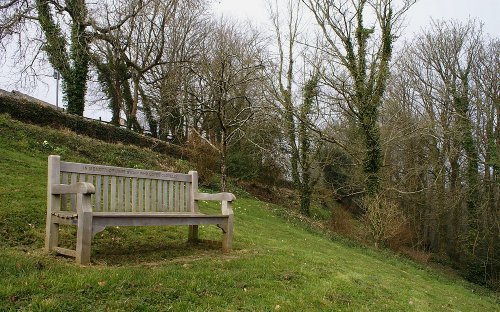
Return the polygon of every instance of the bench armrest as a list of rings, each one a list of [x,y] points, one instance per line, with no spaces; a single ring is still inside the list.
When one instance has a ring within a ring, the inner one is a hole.
[[[68,184],[54,184],[52,185],[51,190],[52,194],[94,194],[95,192],[95,188],[93,184],[86,182],[76,182],[78,183]]]
[[[205,200],[222,201],[226,201],[230,202],[235,200],[237,198],[231,193],[223,192],[225,193],[208,194],[210,193],[197,193],[195,196],[195,200]]]
[[[231,202],[235,200],[237,198],[231,193],[224,192],[224,193],[209,194],[207,193],[196,193],[195,196],[195,200],[204,200],[221,201],[221,209],[222,215],[227,215],[231,216],[233,215],[233,211],[231,207]]]

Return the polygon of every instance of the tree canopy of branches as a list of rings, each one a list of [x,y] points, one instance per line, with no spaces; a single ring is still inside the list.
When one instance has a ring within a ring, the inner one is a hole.
[[[144,8],[145,4],[142,0],[132,1],[125,7],[129,9],[124,13],[106,3],[90,4],[83,0],[68,0],[62,1],[40,0],[13,0],[0,8],[2,17],[0,26],[2,37],[12,36],[16,30],[22,29],[30,21],[35,21],[31,36],[36,36],[37,29],[41,30],[45,40],[41,42],[28,37],[28,45],[34,45],[41,44],[52,67],[61,74],[63,82],[62,88],[67,105],[68,112],[82,116],[85,108],[85,96],[87,89],[88,76],[91,57],[90,51],[91,43],[100,38],[121,27],[129,20],[134,18]],[[107,26],[102,26],[98,16],[99,12],[106,16]],[[23,57],[38,57],[32,55],[22,56]],[[121,5],[118,1],[115,6]]]
[[[323,35],[324,43],[321,47],[328,59],[322,80],[332,91],[331,105],[339,104],[356,125],[364,143],[363,171],[365,175],[365,190],[368,195],[376,195],[380,190],[380,171],[382,164],[381,142],[379,124],[379,113],[389,73],[389,65],[392,55],[394,42],[401,18],[414,2],[413,0],[404,0],[399,7],[394,0],[321,1],[302,1],[313,14]],[[370,14],[374,16],[370,21]]]
[[[386,100],[387,118],[393,119],[392,126],[387,124],[385,128],[396,137],[386,147],[392,174],[389,179],[397,186],[415,193],[404,197],[405,210],[414,227],[418,244],[435,252],[445,252],[471,279],[484,283],[488,280],[498,280],[500,269],[498,236],[500,227],[498,218],[499,206],[498,154],[500,150],[498,138],[499,82],[498,72],[500,64],[498,39],[486,40],[477,22],[436,21],[412,42],[407,45],[396,65],[396,71],[391,80],[392,85]]]
[[[206,137],[220,154],[221,170],[221,189],[226,191],[227,183],[227,150],[229,145],[236,140],[240,139],[242,134],[241,130],[244,125],[252,120],[263,94],[259,89],[259,84],[264,80],[264,67],[261,57],[262,43],[258,33],[253,34],[250,30],[246,33],[229,22],[221,21],[212,28],[213,32],[207,35],[204,45],[205,53],[193,69],[198,80],[197,91],[190,94],[198,94],[196,110],[205,116],[203,123]]]
[[[305,215],[310,215],[311,198],[314,188],[320,177],[319,170],[315,170],[314,165],[318,163],[319,145],[313,136],[314,134],[310,127],[315,122],[311,116],[319,114],[314,104],[319,92],[319,76],[316,62],[321,62],[313,56],[309,60],[305,50],[300,46],[302,10],[300,2],[288,1],[284,16],[280,14],[277,3],[268,5],[276,39],[278,54],[275,64],[271,69],[270,80],[271,93],[281,115],[282,123],[287,139],[291,177],[294,185],[301,192],[301,212]],[[306,82],[301,85],[297,80],[297,75],[301,75]],[[296,70],[302,66],[304,70]]]

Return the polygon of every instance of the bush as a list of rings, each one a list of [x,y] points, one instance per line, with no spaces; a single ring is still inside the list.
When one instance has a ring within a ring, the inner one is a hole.
[[[410,232],[408,229],[408,223],[406,218],[397,204],[393,201],[382,196],[377,196],[373,198],[369,197],[363,199],[361,206],[365,209],[365,213],[363,216],[363,220],[367,227],[370,235],[376,247],[390,247],[396,250],[409,242],[411,237]]]
[[[183,158],[185,152],[181,147],[173,144],[139,134],[127,129],[120,128],[97,121],[87,119],[83,117],[66,113],[40,103],[16,96],[6,92],[0,92],[0,113],[7,113],[13,118],[23,122],[60,129],[66,128],[79,134],[84,135],[110,143],[118,143],[134,145],[141,147],[148,148],[156,152],[179,158]]]
[[[280,160],[273,157],[251,143],[245,140],[241,140],[229,148],[227,160],[228,164],[229,174],[233,177],[243,180],[250,181],[256,181],[268,185],[276,185],[282,177],[283,167],[279,162]]]
[[[197,136],[191,136],[187,143],[187,148],[189,161],[193,163],[198,173],[200,185],[201,184],[205,186],[212,187],[216,178],[215,172],[220,172],[220,156],[218,152],[214,148]]]

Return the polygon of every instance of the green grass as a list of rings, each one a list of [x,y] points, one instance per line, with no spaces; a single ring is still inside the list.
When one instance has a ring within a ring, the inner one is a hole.
[[[46,254],[42,250],[44,231],[46,157],[57,149],[63,152],[63,159],[148,168],[171,168],[186,172],[190,164],[132,147],[107,144],[81,137],[15,122],[4,116],[0,118],[0,310],[43,311],[111,311],[116,310],[161,311],[462,311],[500,311],[498,295],[462,280],[421,266],[392,254],[354,246],[324,236],[308,229],[293,218],[293,222],[287,221],[285,210],[281,207],[261,202],[249,197],[239,198],[234,205],[235,217],[234,252],[223,255],[218,245],[206,243],[191,245],[186,243],[187,227],[108,228],[93,240],[92,266],[78,267],[72,259]],[[220,231],[211,225],[200,228],[201,239],[221,240]],[[63,229],[63,242],[72,243],[73,229]],[[214,213],[218,209],[213,203],[202,203],[202,210]]]

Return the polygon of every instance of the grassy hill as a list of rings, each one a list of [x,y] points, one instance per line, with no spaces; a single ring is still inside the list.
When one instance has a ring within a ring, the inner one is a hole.
[[[135,147],[107,144],[65,131],[61,132],[15,122],[5,115],[0,116],[0,310],[49,311],[95,311],[122,310],[165,311],[487,311],[500,311],[500,301],[498,295],[462,280],[424,267],[391,254],[360,247],[316,233],[305,226],[287,221],[283,208],[256,200],[240,192],[234,206],[235,215],[234,252],[222,255],[219,246],[206,243],[188,246],[186,227],[110,228],[97,235],[92,248],[92,266],[78,267],[72,259],[45,254],[42,249],[44,233],[46,189],[46,159],[49,154],[60,154],[64,160],[188,172],[191,164]],[[211,225],[200,229],[202,240],[221,240],[220,231]],[[73,228],[63,228],[62,241],[72,243]],[[215,212],[217,207],[206,204],[201,209]]]

